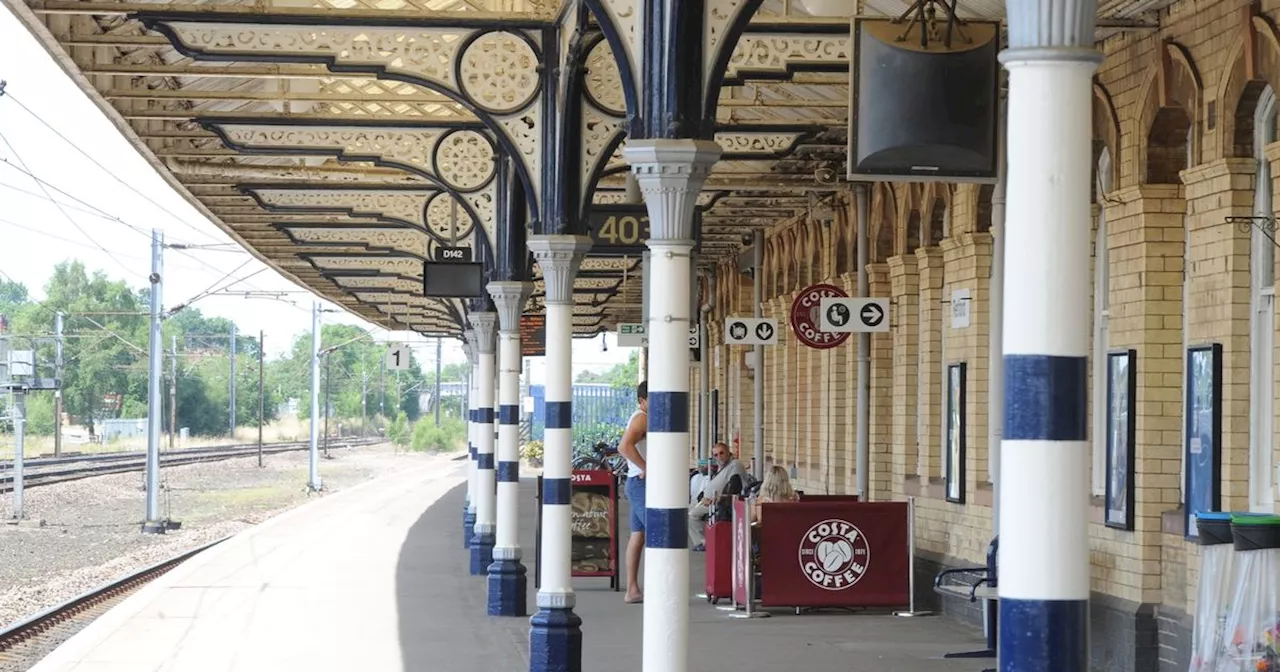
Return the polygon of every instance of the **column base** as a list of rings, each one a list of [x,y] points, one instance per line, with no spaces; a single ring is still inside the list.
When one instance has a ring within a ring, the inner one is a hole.
[[[527,568],[517,559],[496,559],[488,567],[488,577],[487,612],[489,616],[528,617],[527,592]]]
[[[483,534],[477,533],[472,539],[470,545],[470,574],[474,576],[485,575],[488,568],[493,562],[493,550],[495,543],[495,535],[491,533]]]
[[[473,508],[464,509],[463,520],[463,549],[470,549],[474,535],[474,527],[476,519],[476,514]]]
[[[530,672],[582,672],[582,645],[581,618],[575,614],[571,608],[549,608],[543,607],[531,619],[530,642]]]

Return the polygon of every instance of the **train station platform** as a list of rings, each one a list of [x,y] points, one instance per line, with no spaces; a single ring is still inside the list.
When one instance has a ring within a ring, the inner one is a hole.
[[[324,670],[452,672],[528,670],[527,618],[495,618],[485,615],[485,578],[468,575],[465,551],[458,544],[457,522],[465,491],[466,462],[434,459],[430,463],[310,503],[249,530],[201,554],[139,591],[70,639],[31,670],[37,672],[198,672]],[[980,634],[941,618],[899,619],[889,615],[805,614],[777,613],[774,617],[745,622],[692,596],[691,670],[772,670],[802,668],[814,672],[946,671],[979,670],[991,661],[941,660],[944,652],[979,648]],[[596,672],[633,672],[640,669],[642,607],[628,604],[602,580],[578,580],[578,613],[584,620],[584,668]],[[523,482],[521,542],[524,549],[534,548],[534,480]],[[700,563],[695,563],[694,582],[701,583]]]

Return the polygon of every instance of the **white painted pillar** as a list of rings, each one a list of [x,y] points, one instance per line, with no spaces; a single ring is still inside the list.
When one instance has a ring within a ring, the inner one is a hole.
[[[585,253],[590,247],[590,239],[584,236],[558,235],[529,236],[528,246],[541,270],[545,285],[546,327],[546,386],[542,513],[542,536],[540,589],[537,596],[538,611],[531,619],[530,644],[530,672],[580,672],[582,668],[582,620],[574,613],[575,597],[571,584],[571,505],[572,385],[573,283]]]
[[[475,396],[476,459],[475,464],[476,475],[474,479],[476,511],[475,533],[470,548],[470,569],[472,575],[486,575],[492,560],[492,550],[494,546],[496,521],[495,511],[494,414],[494,380],[497,314],[490,312],[473,312],[470,316],[477,354],[474,380]]]
[[[1090,573],[1088,524],[1090,451],[1086,439],[1089,323],[1079,317],[1089,314],[1090,280],[1091,79],[1102,56],[1093,48],[1097,0],[1029,0],[1008,3],[1009,48],[999,57],[1008,71],[1007,202],[1004,333],[1005,412],[1000,485],[999,669],[1003,672],[1083,672],[1089,668],[1088,636]]]
[[[644,567],[643,672],[684,672],[688,669],[689,583],[688,522],[689,370],[688,329],[692,319],[689,295],[693,246],[693,211],[703,184],[722,151],[712,140],[630,140],[624,152],[644,196],[651,222],[651,235],[648,243],[651,280],[647,333],[649,341],[648,384],[649,406],[645,484],[645,522],[646,544]]]
[[[464,508],[463,533],[463,549],[469,549],[473,538],[476,515],[475,505],[476,501],[475,489],[476,467],[476,445],[474,431],[475,412],[474,385],[474,375],[469,375],[467,379],[468,387],[466,398],[467,419],[466,430],[468,457],[467,469],[468,479],[466,500]],[[475,358],[474,335],[470,330],[463,330],[463,352],[474,373]]]
[[[527,616],[527,570],[521,562],[521,548],[519,542],[519,432],[522,357],[519,324],[524,307],[533,288],[532,283],[510,281],[489,283],[488,289],[496,307],[499,324],[499,375],[497,475],[496,545],[493,550],[493,562],[488,568],[487,614],[494,616]]]

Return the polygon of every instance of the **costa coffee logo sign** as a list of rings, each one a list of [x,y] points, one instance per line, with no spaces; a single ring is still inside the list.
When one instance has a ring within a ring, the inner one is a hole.
[[[833,591],[845,590],[862,579],[869,567],[870,555],[869,546],[859,528],[845,520],[837,519],[828,519],[814,525],[806,532],[799,545],[799,561],[806,578],[817,587]]]
[[[806,288],[794,301],[791,308],[790,319],[791,326],[798,339],[807,346],[816,349],[828,349],[844,343],[849,337],[850,333],[834,333],[821,331],[820,305],[823,298],[847,298],[847,294],[839,287],[827,284],[817,284]]]

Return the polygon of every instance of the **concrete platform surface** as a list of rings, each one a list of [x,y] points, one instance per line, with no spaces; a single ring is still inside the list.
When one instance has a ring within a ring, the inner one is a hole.
[[[249,530],[182,565],[121,603],[32,668],[32,672],[349,672],[516,672],[527,669],[527,618],[498,619],[485,616],[485,579],[467,574],[466,552],[460,547],[461,507],[465,491],[465,463],[434,459],[428,464],[320,499]],[[899,619],[886,615],[776,613],[774,617],[744,622],[694,597],[691,606],[691,671],[758,672],[793,669],[840,672],[970,671],[994,666],[994,660],[941,660],[943,652],[981,648],[979,634],[939,618]],[[584,618],[584,669],[590,672],[639,672],[643,606],[629,605],[601,579],[579,579],[577,612]],[[531,574],[529,604],[533,605],[534,482],[524,482],[521,539]],[[694,554],[694,579],[700,582],[701,554]]]

